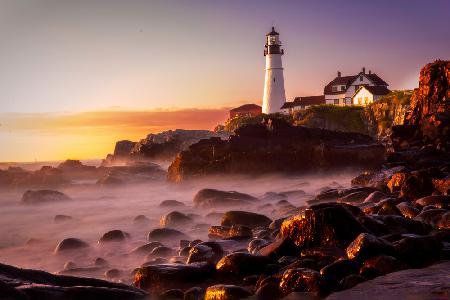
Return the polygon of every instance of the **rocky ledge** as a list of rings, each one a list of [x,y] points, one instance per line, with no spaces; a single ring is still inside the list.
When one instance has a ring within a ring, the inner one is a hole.
[[[103,299],[120,300],[128,300],[146,299],[147,293],[141,290],[125,284],[115,283],[97,279],[58,275],[54,275],[43,271],[27,269],[22,269],[7,265],[0,264],[0,299],[28,300],[37,299],[43,299],[64,300],[68,299],[75,300]]]
[[[384,146],[375,143],[371,137],[362,134],[332,131],[323,129],[293,126],[280,119],[270,119],[260,124],[251,124],[241,127],[227,140],[215,138],[200,141],[190,146],[188,150],[181,152],[172,163],[168,170],[168,179],[174,181],[214,174],[254,174],[280,172],[285,173],[303,173],[334,170],[341,170],[350,168],[367,169],[379,168],[383,160],[384,152]]]

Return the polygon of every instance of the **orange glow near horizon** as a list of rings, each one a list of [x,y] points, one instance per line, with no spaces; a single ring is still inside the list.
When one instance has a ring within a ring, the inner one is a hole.
[[[194,109],[147,111],[96,111],[61,114],[46,113],[38,114],[0,114],[2,122],[0,129],[0,162],[19,162],[42,161],[73,159],[95,159],[104,158],[108,153],[112,153],[116,141],[126,139],[136,141],[145,138],[147,134],[180,128],[185,129],[205,129],[212,130],[217,124],[224,123],[228,115],[228,108],[218,109]]]

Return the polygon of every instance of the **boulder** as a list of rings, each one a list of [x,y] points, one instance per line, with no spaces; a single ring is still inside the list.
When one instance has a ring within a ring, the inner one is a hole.
[[[312,206],[306,209],[303,214],[292,217],[284,221],[281,227],[279,235],[282,238],[290,238],[299,248],[306,248],[320,246],[330,246],[345,247],[357,237],[361,233],[366,231],[348,209],[343,205],[335,203],[326,203]]]
[[[388,242],[368,233],[361,233],[347,248],[346,250],[348,258],[361,261],[376,255],[383,254],[387,254],[389,255],[395,253],[393,246]]]
[[[160,221],[160,225],[163,227],[176,228],[183,228],[187,226],[192,224],[193,222],[192,218],[184,214],[177,211],[173,211],[167,214],[166,214],[162,217]]]
[[[180,289],[169,289],[159,294],[158,299],[161,300],[183,300],[184,298],[184,294],[182,290]]]
[[[98,243],[101,244],[107,243],[110,242],[121,242],[126,240],[129,236],[129,234],[120,230],[112,230],[107,232],[99,239]]]
[[[241,299],[246,298],[253,294],[246,288],[234,285],[225,285],[221,284],[217,285],[211,286],[206,289],[205,300],[237,300]]]
[[[251,212],[243,211],[229,211],[224,214],[222,218],[221,225],[225,226],[240,225],[246,226],[250,228],[265,227],[269,226],[272,220],[264,215],[259,214]]]
[[[164,245],[159,242],[155,241],[151,241],[153,242],[150,242],[141,246],[139,246],[131,250],[130,254],[137,255],[146,255],[150,253],[155,248]]]
[[[317,295],[323,295],[327,293],[328,289],[324,281],[319,272],[310,269],[302,268],[292,268],[285,271],[282,275],[281,280],[279,284],[279,288],[283,295],[287,295],[293,292],[311,292]]]
[[[352,274],[357,274],[359,270],[359,264],[352,260],[346,259],[341,259],[336,261],[324,267],[319,271],[325,281],[327,282],[329,286],[334,287],[338,285],[341,280],[348,276]]]
[[[157,246],[146,256],[146,260],[148,260],[159,257],[169,257],[176,254],[174,253],[176,253],[172,248],[164,246]]]
[[[216,264],[216,268],[218,272],[231,276],[236,276],[242,278],[249,275],[253,275],[262,273],[268,264],[272,263],[272,260],[270,258],[263,256],[259,256],[241,252],[235,252],[225,256]]]
[[[442,247],[442,243],[432,236],[405,235],[402,239],[393,243],[398,258],[405,262],[409,265],[413,267],[423,267],[435,261],[439,258],[439,254]]]
[[[363,265],[360,270],[360,274],[366,278],[372,278],[394,272],[402,270],[408,268],[408,267],[404,262],[400,261],[393,256],[383,255],[379,255],[370,258],[364,261]]]
[[[89,247],[89,244],[79,239],[75,238],[66,238],[59,242],[54,251],[56,253],[61,253],[65,251],[72,250],[77,250],[84,249]]]
[[[167,228],[158,228],[153,230],[148,233],[148,240],[151,241],[171,241],[176,240],[189,239],[189,237],[185,234],[175,229]]]
[[[412,219],[419,214],[419,210],[415,208],[408,202],[402,202],[398,204],[397,203],[397,207],[403,216],[406,218]]]
[[[450,203],[450,196],[440,195],[432,195],[415,200],[415,204],[424,207],[430,205],[432,205],[438,208],[444,209],[449,207]]]
[[[137,225],[145,225],[151,222],[150,221],[145,215],[139,215],[134,218],[133,223]]]
[[[203,282],[214,274],[214,265],[207,263],[193,263],[191,264],[164,264],[148,266],[139,269],[135,276],[134,283],[136,287],[153,292],[158,292],[173,288],[187,288],[191,287],[197,283]]]
[[[258,200],[256,198],[250,195],[233,191],[223,191],[212,189],[202,189],[196,194],[193,200],[195,207],[206,208],[223,207],[247,205],[254,203]]]
[[[363,282],[367,280],[363,277],[364,276],[353,274],[345,277],[341,280],[339,284],[339,288],[340,290],[344,290],[352,288],[358,284]]]
[[[439,224],[441,220],[443,215],[449,212],[448,210],[442,209],[427,209],[429,210],[424,210],[414,218],[414,220],[422,222],[426,224],[428,224],[433,227],[437,227],[437,224]]]
[[[161,207],[179,207],[184,206],[186,205],[182,202],[175,200],[164,200],[158,205]]]
[[[22,198],[22,202],[26,204],[31,204],[54,203],[62,202],[66,201],[71,200],[71,198],[65,194],[61,192],[52,190],[38,190],[34,191],[32,190],[28,190],[23,194]]]

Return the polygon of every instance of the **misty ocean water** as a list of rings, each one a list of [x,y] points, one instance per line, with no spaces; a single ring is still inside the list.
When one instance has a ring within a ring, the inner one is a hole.
[[[17,266],[44,270],[55,273],[63,271],[65,262],[74,262],[79,271],[64,274],[104,278],[105,270],[93,268],[95,259],[99,257],[104,258],[109,264],[108,268],[117,268],[127,274],[147,261],[144,257],[129,254],[131,250],[148,242],[147,237],[148,232],[160,226],[160,218],[168,212],[177,211],[187,214],[192,214],[195,224],[220,225],[220,217],[214,220],[204,218],[208,213],[215,212],[222,213],[228,210],[246,210],[264,214],[273,220],[285,216],[273,207],[260,208],[264,204],[269,203],[273,205],[278,201],[270,200],[260,200],[255,206],[237,207],[223,207],[208,209],[201,209],[193,207],[193,198],[198,191],[204,188],[213,188],[221,190],[243,192],[262,199],[267,192],[305,191],[304,195],[297,195],[286,199],[296,207],[304,206],[307,200],[313,199],[321,190],[332,187],[348,187],[351,179],[356,174],[343,174],[315,176],[294,176],[290,177],[272,176],[224,178],[212,177],[208,179],[173,183],[158,181],[135,185],[123,185],[116,187],[100,186],[90,182],[79,182],[58,190],[70,196],[73,200],[56,203],[47,203],[36,205],[26,205],[21,202],[21,198],[26,189],[0,191],[0,262]],[[58,254],[53,251],[63,238],[78,238],[90,244],[89,249],[84,251],[72,251],[66,254]],[[125,242],[102,245],[97,242],[105,232],[116,229],[121,230],[130,234],[130,238]],[[208,240],[206,225],[195,227],[186,226],[180,229],[192,239]],[[171,199],[183,202],[186,206],[160,208],[160,202]],[[71,220],[55,223],[55,215],[63,215],[72,216]],[[180,240],[168,240],[162,244],[178,249]],[[149,223],[135,223],[134,218],[139,215],[144,215],[149,219]]]

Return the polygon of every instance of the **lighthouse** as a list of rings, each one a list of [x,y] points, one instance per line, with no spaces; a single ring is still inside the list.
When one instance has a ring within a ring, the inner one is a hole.
[[[282,61],[281,57],[284,53],[284,51],[281,47],[281,43],[279,39],[279,33],[275,31],[275,27],[272,27],[272,31],[266,35],[266,40],[264,54],[266,60],[264,94],[263,99],[262,113],[268,114],[280,112],[282,107],[286,100],[285,94]]]

